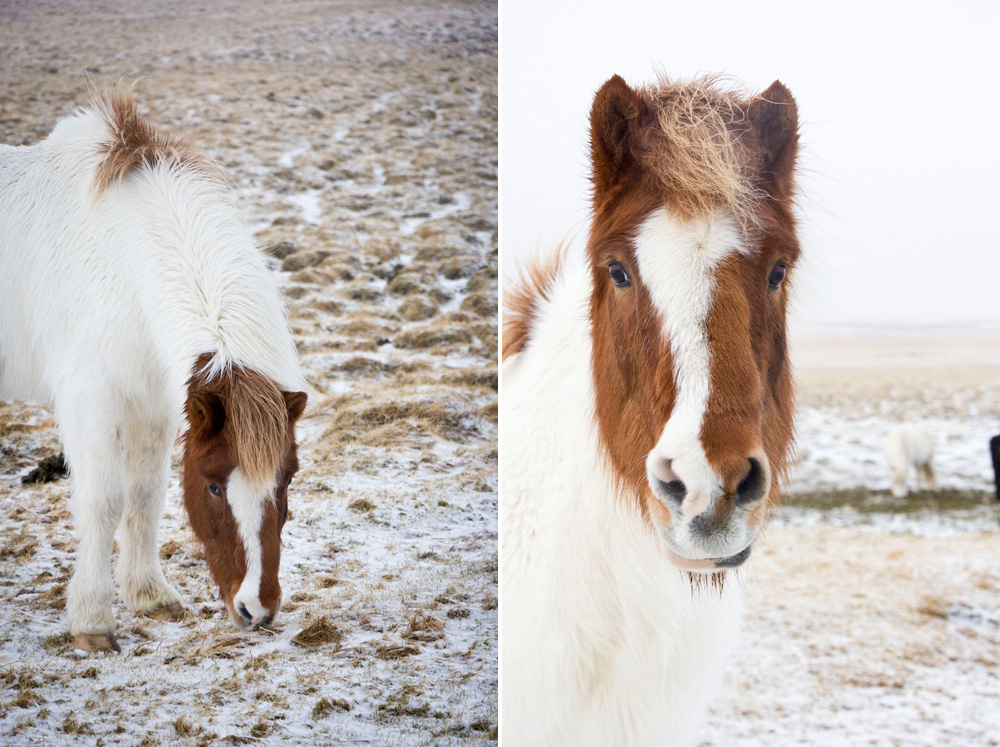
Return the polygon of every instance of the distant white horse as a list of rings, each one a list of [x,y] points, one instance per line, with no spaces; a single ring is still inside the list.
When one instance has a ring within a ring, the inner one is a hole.
[[[60,121],[49,137],[32,147],[0,147],[0,396],[52,403],[73,477],[73,519],[79,539],[74,572],[67,591],[68,622],[78,648],[91,652],[120,650],[113,634],[111,557],[116,528],[122,523],[119,574],[124,602],[134,610],[168,620],[184,614],[178,594],[165,579],[158,560],[157,529],[168,481],[171,451],[185,408],[190,426],[185,439],[183,499],[234,624],[249,630],[275,615],[281,596],[277,576],[287,485],[296,467],[294,425],[305,404],[305,388],[279,290],[215,166],[179,141],[157,132],[140,116],[130,95],[118,90],[96,98],[93,107]]]
[[[932,464],[934,449],[933,437],[926,429],[918,425],[905,424],[890,428],[885,443],[885,452],[892,478],[892,494],[897,497],[906,497],[908,490],[908,477],[911,467],[921,476],[926,487],[932,489],[937,486]]]

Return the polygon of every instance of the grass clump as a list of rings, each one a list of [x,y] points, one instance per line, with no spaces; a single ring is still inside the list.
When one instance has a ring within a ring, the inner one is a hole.
[[[423,349],[440,346],[472,342],[473,334],[467,329],[460,327],[453,327],[429,326],[404,331],[393,340],[396,346],[403,349]]]
[[[12,537],[2,546],[0,546],[0,561],[13,559],[20,564],[29,560],[34,556],[39,543],[37,537],[22,532]]]
[[[350,704],[344,699],[340,698],[329,699],[323,696],[315,705],[312,711],[312,720],[318,720],[324,718],[335,712],[348,712],[351,708]]]
[[[410,619],[407,627],[402,635],[403,639],[420,642],[429,642],[439,640],[444,637],[444,624],[436,618],[421,611],[417,611]]]
[[[316,648],[323,645],[332,643],[338,649],[344,634],[331,622],[327,616],[323,616],[316,619],[292,638],[291,643],[306,648]]]

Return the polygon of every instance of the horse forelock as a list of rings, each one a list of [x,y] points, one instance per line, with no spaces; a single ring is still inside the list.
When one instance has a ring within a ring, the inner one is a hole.
[[[276,474],[285,456],[289,443],[288,412],[284,398],[275,383],[267,376],[255,370],[234,364],[218,368],[212,365],[216,360],[203,355],[195,366],[195,372],[189,382],[189,395],[201,389],[219,398],[225,415],[224,433],[235,463],[248,483],[268,490],[273,486]]]
[[[120,84],[102,92],[94,92],[91,108],[103,119],[108,131],[108,138],[100,144],[101,161],[96,171],[93,185],[96,194],[101,194],[112,184],[121,182],[127,174],[144,165],[151,166],[164,163],[195,169],[200,173],[217,177],[222,176],[219,168],[211,158],[194,150],[183,138],[177,138],[159,131],[140,114],[131,90]]]
[[[653,113],[652,125],[639,140],[639,147],[647,168],[667,194],[667,204],[678,214],[685,217],[703,215],[721,207],[728,208],[741,222],[752,223],[755,215],[755,204],[758,196],[751,177],[751,157],[746,148],[740,146],[740,138],[749,127],[746,116],[746,93],[741,91],[723,89],[720,77],[706,77],[687,82],[675,82],[661,75],[656,83],[638,90],[641,95],[646,97]]]
[[[237,462],[249,483],[260,485],[273,485],[274,478],[288,445],[288,416],[285,404],[280,392],[271,380],[259,372],[235,366],[231,371],[232,383],[226,404],[230,427],[230,437],[233,444]]]

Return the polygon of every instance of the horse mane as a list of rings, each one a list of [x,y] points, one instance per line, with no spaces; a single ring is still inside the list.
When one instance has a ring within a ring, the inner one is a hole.
[[[565,240],[556,245],[555,250],[543,256],[536,254],[518,272],[519,277],[510,288],[505,287],[503,293],[504,312],[503,317],[502,360],[521,352],[527,344],[540,304],[549,299],[556,281],[560,275],[568,244]]]
[[[92,108],[101,117],[108,129],[109,139],[100,144],[102,159],[95,174],[94,189],[98,195],[115,182],[120,183],[127,174],[143,165],[151,166],[160,163],[168,163],[195,169],[203,173],[221,178],[221,171],[212,159],[192,149],[184,138],[176,138],[168,134],[157,131],[139,112],[131,91],[118,84],[104,92],[93,92]]]
[[[649,108],[653,126],[641,129],[636,150],[644,166],[659,183],[672,210],[685,219],[702,215],[721,207],[729,208],[743,225],[756,223],[755,208],[760,194],[754,183],[750,150],[740,145],[740,139],[752,126],[746,115],[749,103],[755,98],[723,76],[711,75],[688,81],[673,81],[660,72],[655,83],[636,89]]]
[[[214,374],[209,367],[213,357],[204,353],[195,364],[194,371],[188,383],[188,392],[206,392],[219,398],[225,412],[225,426],[227,439],[234,453],[238,465],[248,482],[255,484],[271,483],[286,451],[288,434],[288,412],[283,395],[272,380],[260,372],[235,364],[225,367],[221,374]]]

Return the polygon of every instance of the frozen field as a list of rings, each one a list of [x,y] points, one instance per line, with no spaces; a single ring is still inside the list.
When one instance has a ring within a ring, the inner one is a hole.
[[[770,524],[747,573],[745,634],[727,679],[725,693],[715,705],[701,743],[720,747],[732,745],[1000,745],[1000,505],[994,501],[987,442],[1000,431],[1000,331],[926,332],[847,331],[800,346],[795,357],[799,378],[798,464],[785,505]],[[887,427],[901,421],[925,423],[936,437],[939,490],[892,499],[882,447]]]
[[[389,3],[243,2],[222,7],[196,2],[32,2],[0,6],[0,143],[29,144],[44,136],[60,117],[87,103],[85,75],[100,83],[141,74],[135,97],[154,124],[186,134],[223,165],[285,291],[306,375],[319,393],[300,431],[301,469],[291,487],[281,572],[285,603],[271,630],[244,634],[229,624],[182,508],[175,472],[161,533],[165,571],[193,614],[180,624],[157,623],[115,606],[123,655],[79,661],[71,652],[62,607],[75,547],[68,514],[69,481],[22,487],[20,476],[60,448],[50,412],[35,405],[0,404],[0,744],[495,744],[497,716],[497,368],[497,19],[495,3],[402,1]]]

